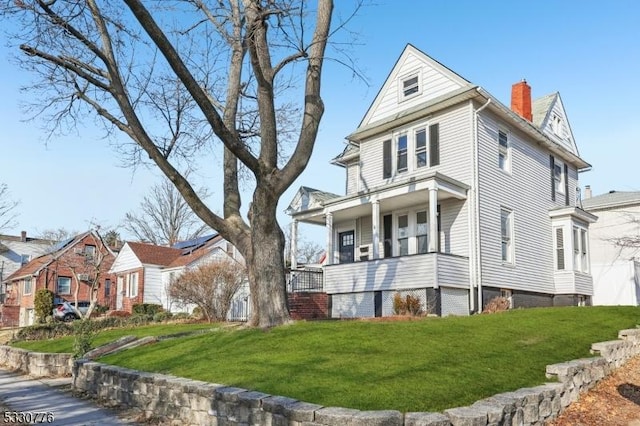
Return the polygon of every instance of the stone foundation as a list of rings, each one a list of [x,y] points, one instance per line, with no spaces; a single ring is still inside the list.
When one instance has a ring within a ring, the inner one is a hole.
[[[337,426],[346,424],[356,426],[476,426],[510,424],[527,425],[539,425],[554,418],[583,392],[589,389],[613,370],[640,353],[640,329],[620,331],[620,340],[592,344],[592,352],[596,357],[546,366],[547,377],[559,381],[534,387],[498,394],[465,407],[452,408],[441,413],[402,413],[398,411],[364,411],[335,407],[328,407],[248,390],[164,375],[148,373],[83,360],[75,361],[73,386],[92,397],[117,405],[141,409],[148,416],[187,425],[242,425]]]

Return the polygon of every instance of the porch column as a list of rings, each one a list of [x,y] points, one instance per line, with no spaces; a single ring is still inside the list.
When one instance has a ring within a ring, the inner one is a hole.
[[[291,225],[290,255],[291,256],[290,261],[290,266],[292,270],[297,268],[297,242],[298,220],[293,218]]]
[[[326,214],[325,222],[326,220],[326,229],[327,233],[326,238],[326,265],[331,265],[334,263],[333,242],[333,216],[330,212]]]
[[[438,188],[429,188],[429,228],[428,251],[431,252],[436,252],[438,247],[437,240],[439,238],[437,224],[437,198]]]
[[[372,250],[371,259],[379,259],[379,227],[380,211],[379,200],[373,200],[372,203]]]

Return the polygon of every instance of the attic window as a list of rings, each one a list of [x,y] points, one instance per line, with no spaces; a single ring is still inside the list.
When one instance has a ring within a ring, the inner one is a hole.
[[[412,97],[420,93],[421,88],[420,87],[420,81],[419,74],[415,74],[403,79],[401,84],[402,92],[402,98],[407,98]]]
[[[563,136],[562,131],[562,121],[560,117],[556,114],[553,114],[551,118],[551,128],[553,132],[557,135],[561,137]]]

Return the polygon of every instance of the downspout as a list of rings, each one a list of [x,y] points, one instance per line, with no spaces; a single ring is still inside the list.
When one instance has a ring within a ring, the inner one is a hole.
[[[474,121],[473,126],[473,154],[474,158],[473,171],[473,179],[472,186],[474,189],[474,244],[473,244],[475,252],[474,257],[475,262],[474,266],[475,268],[474,273],[477,285],[477,313],[481,313],[482,309],[482,271],[481,264],[480,227],[479,188],[479,148],[478,125],[478,119],[479,113],[485,109],[491,102],[491,98],[488,98],[486,102],[479,108],[475,112],[473,116]],[[475,89],[480,93],[480,88]]]

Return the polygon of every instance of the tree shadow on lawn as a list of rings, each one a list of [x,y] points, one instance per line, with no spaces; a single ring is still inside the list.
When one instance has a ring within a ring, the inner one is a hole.
[[[637,405],[640,405],[640,386],[635,385],[630,383],[625,383],[618,386],[617,389],[620,395],[624,397]]]

